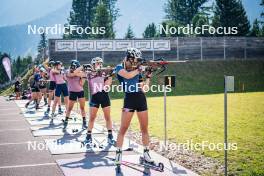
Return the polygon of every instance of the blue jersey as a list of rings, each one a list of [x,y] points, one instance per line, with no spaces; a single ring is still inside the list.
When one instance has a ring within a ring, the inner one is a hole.
[[[34,76],[34,80],[35,82],[39,82],[41,78],[41,75],[39,73],[35,73]]]
[[[117,77],[120,83],[123,87],[123,90],[125,93],[140,92],[142,91],[139,85],[139,83],[140,83],[142,79],[142,75],[140,74],[139,74],[134,77],[130,79],[127,79],[119,75],[118,72],[123,69],[124,69],[123,65],[121,64],[120,64],[116,66],[115,71],[117,73]]]

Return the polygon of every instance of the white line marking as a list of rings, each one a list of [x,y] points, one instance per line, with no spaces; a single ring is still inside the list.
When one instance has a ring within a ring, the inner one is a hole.
[[[8,110],[15,110],[20,111],[16,108],[0,108],[0,111],[5,110],[3,111]]]
[[[0,143],[0,146],[9,145],[18,145],[31,143],[36,142],[43,142],[41,141],[26,141],[28,142],[24,142],[10,143]]]
[[[23,128],[25,129],[8,129],[0,130],[0,132],[7,131],[21,131],[30,130],[27,128]]]
[[[57,163],[43,163],[41,164],[35,164],[21,165],[6,166],[0,166],[0,169],[17,168],[26,167],[31,167],[46,166],[53,165],[57,165]]]
[[[4,115],[22,115],[21,112],[17,112],[15,113],[4,113]]]
[[[0,122],[7,122],[20,121],[25,121],[23,119],[19,120],[12,120],[6,119],[4,120],[0,119]]]

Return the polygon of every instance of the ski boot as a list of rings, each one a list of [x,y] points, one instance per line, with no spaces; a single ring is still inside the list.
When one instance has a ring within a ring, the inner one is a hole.
[[[68,125],[68,120],[64,120],[63,123],[63,131],[66,131],[66,129]]]
[[[111,145],[115,146],[116,144],[116,142],[113,138],[113,137],[112,133],[109,133],[107,139],[108,144]]]
[[[62,109],[60,107],[58,110],[58,114],[62,115],[63,113]]]
[[[82,125],[82,129],[87,129],[88,128],[87,125],[86,120],[84,118]]]
[[[81,146],[84,147],[82,146],[86,146],[86,148],[89,148],[96,147],[96,144],[93,144],[92,138],[90,134],[87,134],[87,135],[84,141],[81,142]]]
[[[48,105],[48,103],[47,98],[44,98],[44,106]]]
[[[56,116],[54,112],[52,112],[50,118],[50,119],[54,119]]]
[[[36,103],[35,108],[37,110],[42,109],[40,108],[38,103]]]
[[[28,101],[25,106],[25,108],[29,108],[28,107],[30,103]]]
[[[46,117],[48,116],[50,111],[50,107],[48,107],[46,111],[45,110],[44,114]]]

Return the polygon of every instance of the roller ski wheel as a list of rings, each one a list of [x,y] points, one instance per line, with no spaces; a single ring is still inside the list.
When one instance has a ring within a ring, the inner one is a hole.
[[[56,116],[56,114],[52,113],[49,117],[50,119],[54,119]]]
[[[156,164],[155,162],[147,162],[144,157],[141,156],[139,160],[141,165],[145,166],[146,167],[160,172],[164,172],[164,164],[160,162]]]
[[[145,175],[149,175],[149,173],[147,171],[137,168],[140,167],[142,168],[143,166],[137,163],[134,163],[126,161],[120,161],[117,163],[116,159],[110,157],[106,157],[107,159],[111,159],[110,160],[115,162],[116,170],[116,174],[118,174],[119,176],[119,174],[123,175],[123,174],[121,170],[121,165],[125,166],[142,173]]]
[[[121,168],[121,164],[117,164],[116,167],[116,172],[117,174],[121,174],[122,173]]]
[[[72,129],[72,133],[76,133],[80,130],[77,129]]]

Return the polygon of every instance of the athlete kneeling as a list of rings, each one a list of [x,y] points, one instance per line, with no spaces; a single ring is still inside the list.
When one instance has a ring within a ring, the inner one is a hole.
[[[111,107],[110,100],[108,94],[105,89],[104,89],[106,85],[110,86],[112,83],[112,77],[106,77],[103,75],[98,74],[98,72],[91,72],[87,74],[87,76],[88,84],[91,95],[90,104],[89,102],[90,110],[90,116],[88,126],[87,134],[85,142],[88,143],[92,143],[92,131],[97,114],[99,108],[101,105],[104,115],[104,117],[106,121],[106,127],[108,131],[108,142],[109,144],[113,144],[115,143],[113,139],[112,130],[112,122],[110,114],[110,105]],[[103,60],[102,58],[98,57],[92,59],[91,64],[92,64],[93,70],[99,70],[102,68]]]
[[[138,119],[140,124],[140,127],[142,135],[142,142],[144,147],[143,156],[146,162],[153,162],[149,154],[149,144],[148,121],[148,111],[146,98],[142,88],[143,85],[149,85],[150,77],[152,75],[146,75],[146,81],[144,82],[142,77],[140,68],[137,67],[138,61],[141,57],[141,51],[135,48],[131,48],[127,50],[126,57],[122,64],[116,66],[117,77],[120,83],[123,87],[125,94],[123,109],[122,111],[121,124],[118,135],[117,140],[116,146],[117,148],[115,161],[116,165],[120,165],[122,157],[122,147],[125,134],[129,126],[135,111],[137,112]]]
[[[72,60],[71,63],[70,69],[68,73],[66,73],[67,80],[68,84],[69,96],[69,102],[66,114],[66,117],[64,121],[64,127],[63,129],[65,130],[68,124],[68,119],[70,118],[70,114],[73,108],[75,103],[77,100],[78,99],[80,106],[81,114],[83,119],[83,123],[82,128],[85,129],[87,128],[86,122],[85,103],[84,92],[83,88],[84,80],[82,79],[85,75],[83,71],[80,69],[80,65],[79,61],[75,60]]]

